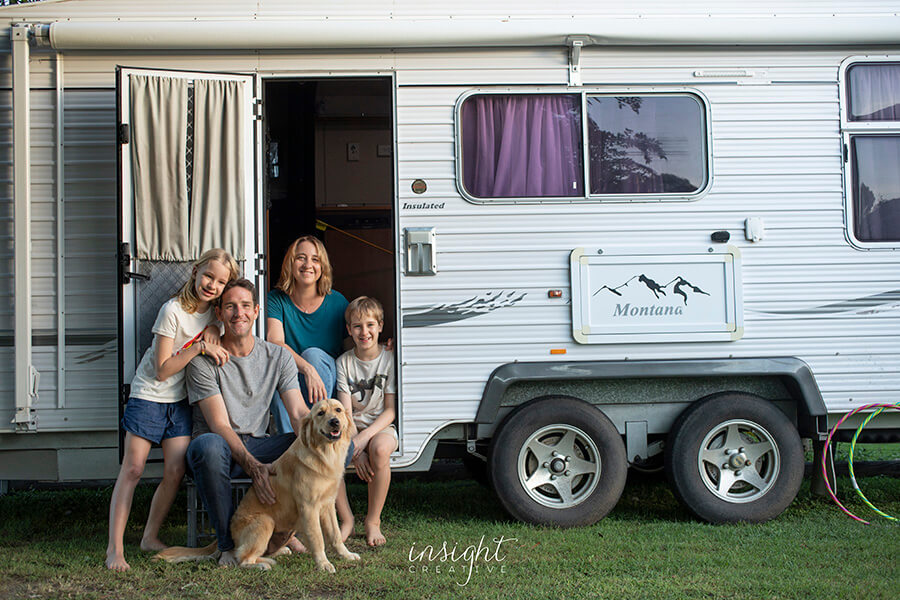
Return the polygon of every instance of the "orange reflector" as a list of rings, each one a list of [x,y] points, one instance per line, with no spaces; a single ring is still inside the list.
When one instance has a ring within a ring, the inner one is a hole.
[[[551,349],[550,352],[551,355],[557,355],[566,354],[567,350],[563,348],[558,348],[560,349]]]
[[[562,290],[548,290],[548,297],[553,298],[558,298],[562,297]]]

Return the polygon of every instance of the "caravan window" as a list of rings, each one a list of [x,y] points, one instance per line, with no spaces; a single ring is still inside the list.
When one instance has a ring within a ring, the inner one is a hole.
[[[512,198],[519,197],[538,198],[582,196],[583,177],[581,108],[580,97],[573,95],[492,95],[471,96],[462,106],[462,171],[464,188],[473,196],[479,198]]]
[[[708,153],[706,111],[698,96],[684,93],[621,96],[584,92],[577,94],[496,94],[480,93],[467,96],[460,103],[457,117],[458,139],[458,181],[461,193],[471,200],[622,199],[683,199],[698,195],[708,184]]]
[[[642,194],[695,193],[705,186],[705,135],[703,108],[695,96],[596,96],[587,98],[590,177],[590,194]]]
[[[900,127],[900,62],[867,62],[851,64],[845,70],[845,106],[844,133],[849,171],[847,192],[852,238],[863,244],[900,243]]]
[[[900,64],[883,63],[879,64],[860,64],[854,65],[847,70],[847,84],[849,92],[849,120],[854,121],[900,121]]]

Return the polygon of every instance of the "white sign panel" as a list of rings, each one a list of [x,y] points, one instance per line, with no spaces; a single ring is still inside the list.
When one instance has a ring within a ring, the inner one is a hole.
[[[611,254],[588,248],[576,248],[571,255],[573,337],[577,342],[585,344],[610,343],[710,341],[730,341],[739,339],[743,334],[740,270],[740,253],[736,247],[729,246],[720,252],[709,252],[706,248],[695,254]]]

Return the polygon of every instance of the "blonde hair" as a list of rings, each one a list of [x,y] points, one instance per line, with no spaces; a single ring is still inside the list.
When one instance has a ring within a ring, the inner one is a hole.
[[[348,326],[351,324],[351,320],[354,316],[365,315],[372,315],[379,323],[383,323],[384,314],[382,305],[377,299],[366,296],[360,296],[350,302],[345,311],[345,320]]]
[[[292,273],[292,264],[299,245],[304,242],[310,242],[315,246],[318,254],[321,274],[316,284],[317,295],[322,296],[328,295],[332,288],[332,270],[326,249],[319,239],[311,235],[306,235],[296,239],[289,247],[282,262],[281,274],[276,288],[291,296],[295,286]]]
[[[239,274],[239,269],[236,261],[228,252],[220,248],[214,248],[205,252],[193,263],[190,277],[185,283],[177,294],[172,297],[177,297],[183,309],[189,313],[195,313],[200,303],[200,299],[196,296],[195,285],[198,270],[210,262],[215,260],[219,262],[229,270],[229,281],[236,279]]]

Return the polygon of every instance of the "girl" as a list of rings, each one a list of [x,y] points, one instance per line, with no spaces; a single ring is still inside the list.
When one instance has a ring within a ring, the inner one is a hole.
[[[166,547],[158,538],[159,529],[172,504],[185,472],[185,453],[190,440],[192,424],[192,413],[187,401],[183,369],[197,354],[207,354],[220,365],[229,359],[227,351],[218,345],[219,334],[212,305],[220,296],[226,283],[238,276],[238,267],[234,259],[223,249],[213,249],[206,252],[194,263],[191,276],[178,293],[161,307],[152,329],[155,335],[152,343],[140,362],[131,386],[131,395],[122,418],[122,427],[126,431],[124,457],[110,502],[109,531],[106,566],[114,571],[124,571],[130,568],[124,557],[123,538],[135,488],[142,475],[152,443],[161,443],[164,459],[164,476],[153,497],[140,546],[143,551],[158,551]]]

